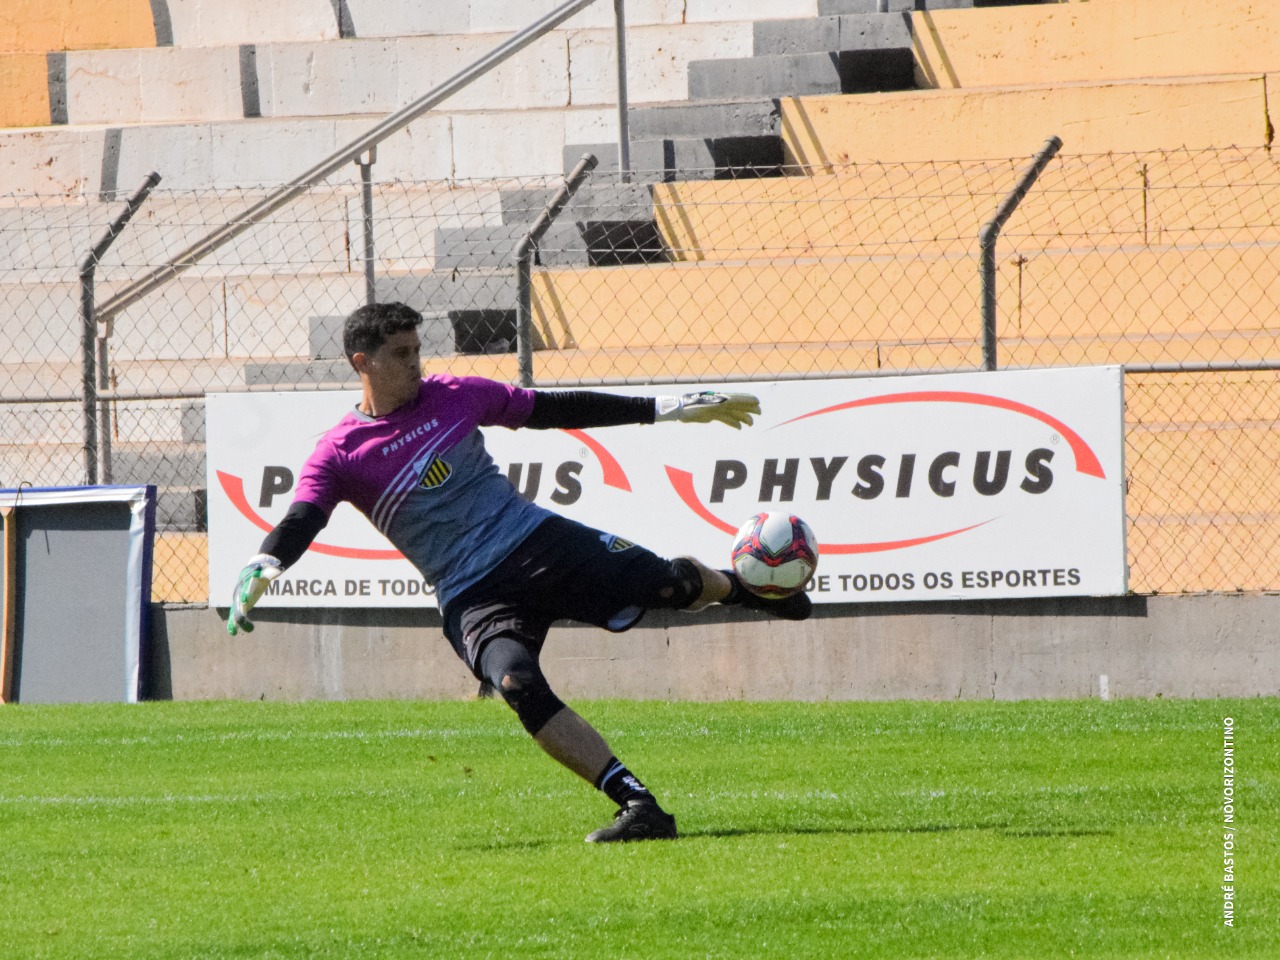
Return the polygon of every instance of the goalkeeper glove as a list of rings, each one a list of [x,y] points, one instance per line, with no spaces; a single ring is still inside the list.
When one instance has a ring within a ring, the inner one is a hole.
[[[761,413],[758,399],[752,395],[703,391],[676,396],[660,396],[656,398],[656,421],[705,422],[719,421],[737,429],[753,423],[752,415]]]
[[[284,571],[280,561],[270,555],[260,554],[253,557],[240,573],[234,591],[227,623],[228,633],[233,637],[242,629],[246,632],[253,632],[254,626],[248,616],[249,611],[253,608],[266,591],[270,582],[280,576]]]

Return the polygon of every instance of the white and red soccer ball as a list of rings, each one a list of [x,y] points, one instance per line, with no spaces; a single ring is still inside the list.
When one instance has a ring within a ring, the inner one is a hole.
[[[799,517],[783,512],[762,512],[754,515],[741,526],[734,539],[731,556],[732,567],[744,586],[760,596],[774,599],[787,597],[803,591],[816,569],[818,558],[818,543],[808,525]]]

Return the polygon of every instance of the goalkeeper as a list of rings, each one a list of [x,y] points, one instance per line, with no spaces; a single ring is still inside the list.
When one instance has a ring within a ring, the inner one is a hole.
[[[600,734],[552,692],[539,666],[539,654],[553,621],[567,618],[617,632],[635,626],[647,608],[699,610],[711,603],[740,604],[791,620],[807,619],[812,609],[806,595],[768,601],[745,590],[732,572],[711,569],[690,558],[665,559],[635,544],[560,516],[521,498],[487,453],[479,427],[567,429],[661,421],[720,422],[739,430],[760,410],[755,396],[704,392],[675,397],[640,398],[585,391],[546,392],[521,389],[482,378],[420,375],[419,313],[400,303],[361,306],[344,323],[344,349],[362,384],[361,402],[321,438],[301,472],[294,502],[239,576],[227,624],[230,633],[254,628],[247,614],[272,580],[301,557],[341,501],[351,502],[409,559],[436,590],[446,638],[477,678],[492,685],[544,751],[607,795],[619,808],[611,823],[587,836],[589,843],[676,837],[675,821],[631,771],[618,761]]]

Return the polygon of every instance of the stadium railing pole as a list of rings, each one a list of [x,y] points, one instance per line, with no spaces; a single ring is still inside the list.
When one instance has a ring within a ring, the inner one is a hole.
[[[985,223],[979,232],[980,254],[981,303],[983,370],[994,371],[997,367],[996,269],[996,243],[1003,226],[1021,202],[1046,166],[1062,147],[1062,140],[1056,135],[1047,139],[1028,168],[1022,173],[1015,187],[1001,202],[991,220]]]
[[[587,176],[598,164],[597,158],[589,152],[581,158],[560,188],[517,244],[514,252],[517,274],[517,306],[516,333],[519,383],[523,387],[532,387],[534,383],[533,368],[533,340],[531,294],[531,263],[537,244]]]
[[[629,182],[631,170],[629,135],[627,75],[626,51],[625,0],[614,0],[615,14],[617,73],[619,132],[619,169],[622,182]]]
[[[95,297],[95,276],[98,263],[161,179],[160,175],[153,171],[127,201],[125,207],[104,230],[80,264],[79,274],[81,290],[83,430],[86,486],[99,483],[99,454],[103,454],[104,482],[110,482],[111,473],[109,448],[110,432],[107,428],[108,409],[105,403],[99,405],[99,391],[109,387],[109,357],[105,342],[110,334],[110,318],[106,322],[109,330],[99,339]]]
[[[372,182],[372,168],[377,159],[377,145],[370,147],[368,151],[360,155],[355,161],[361,172],[363,231],[363,252],[366,293],[366,305],[376,303],[374,223]]]

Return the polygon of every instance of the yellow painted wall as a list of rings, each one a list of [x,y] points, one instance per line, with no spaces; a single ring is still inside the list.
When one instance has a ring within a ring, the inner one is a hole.
[[[10,52],[43,53],[62,50],[150,47],[156,43],[154,24],[149,0],[4,0],[0,7],[0,53]]]
[[[1275,529],[1280,517],[1254,514],[1247,520],[1206,519],[1188,520],[1139,513],[1130,517],[1128,538],[1131,561],[1130,589],[1136,593],[1163,592],[1255,591],[1271,589],[1275,580],[1265,573],[1274,560],[1271,546],[1275,540]]]
[[[182,532],[163,532],[156,535],[153,552],[153,600],[157,602],[204,602],[208,600],[208,538],[206,533]],[[226,605],[227,598],[215,598],[215,602]]]
[[[786,162],[804,171],[822,171],[853,162],[921,162],[946,159],[1030,157],[1050,135],[1061,136],[1068,154],[1094,154],[1181,148],[1262,147],[1270,144],[1266,77],[1209,77],[1175,81],[1123,82],[996,90],[912,91],[898,93],[790,98],[782,100],[781,122]]]
[[[42,126],[50,123],[50,109],[46,55],[42,53],[0,53],[0,128],[7,127]]]
[[[1254,72],[1262,73],[1280,69],[1280,5],[1273,0],[1096,0],[1098,2],[912,12],[917,84],[923,87],[981,87]]]

